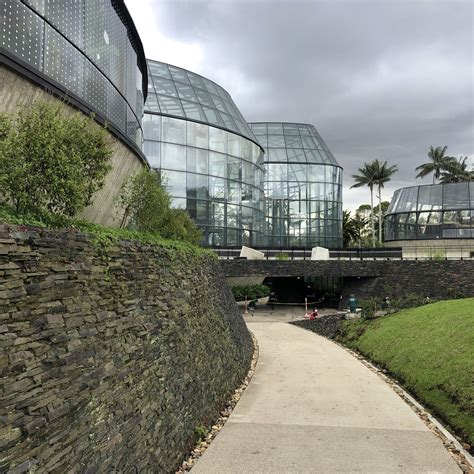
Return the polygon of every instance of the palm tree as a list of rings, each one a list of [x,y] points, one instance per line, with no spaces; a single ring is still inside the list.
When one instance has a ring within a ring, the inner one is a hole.
[[[378,211],[378,220],[379,242],[382,243],[382,189],[384,186],[384,184],[390,181],[393,174],[398,171],[398,167],[394,165],[389,166],[386,160],[383,164],[377,159],[372,162],[375,172],[375,183],[378,187],[378,196],[379,200]]]
[[[377,171],[376,166],[373,161],[372,163],[364,163],[363,167],[358,169],[360,175],[352,175],[355,181],[351,188],[356,188],[364,186],[368,186],[370,190],[371,198],[371,220],[372,242],[372,246],[375,247],[375,228],[373,211],[374,207],[373,198],[373,187],[377,184],[376,177],[376,173]]]
[[[434,148],[430,145],[428,156],[431,160],[431,161],[423,164],[416,167],[416,171],[419,171],[415,178],[422,178],[428,174],[433,173],[433,184],[440,178],[442,171],[446,170],[446,169],[455,159],[451,157],[445,155],[448,146],[441,147],[441,146]]]
[[[467,169],[467,164],[468,156],[464,157],[460,157],[459,160],[454,160],[446,165],[446,169],[441,174],[440,183],[456,183],[469,181],[474,180],[474,172]]]
[[[351,216],[351,212],[348,210],[343,210],[343,243],[345,248],[352,242],[356,242],[360,240],[361,236],[362,230],[368,222],[365,219],[358,216],[354,217]]]

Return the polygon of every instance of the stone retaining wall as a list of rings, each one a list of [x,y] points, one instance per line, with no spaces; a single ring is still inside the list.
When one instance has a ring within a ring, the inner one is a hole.
[[[234,389],[247,373],[253,350],[252,341],[216,260],[209,256],[186,255],[157,246],[125,241],[105,249],[84,233],[72,231],[55,231],[0,225],[0,471],[25,472],[31,469],[37,472],[173,472],[194,440],[195,427],[211,423]]]
[[[290,324],[309,330],[330,339],[334,339],[336,336],[338,328],[341,322],[347,319],[347,315],[344,313],[335,313],[318,317],[313,320],[307,319],[299,320],[290,322]]]

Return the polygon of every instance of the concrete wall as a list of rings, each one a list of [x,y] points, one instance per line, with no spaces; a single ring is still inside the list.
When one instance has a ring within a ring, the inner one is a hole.
[[[81,472],[174,472],[193,441],[195,427],[212,423],[248,370],[253,349],[252,340],[216,260],[210,256],[199,256],[135,242],[121,242],[108,247],[99,246],[85,234],[72,231],[55,231],[0,225],[0,432],[0,472]]]
[[[431,258],[436,257],[461,258],[469,258],[474,251],[474,239],[437,239],[433,240],[417,240],[395,241],[385,242],[384,247],[402,247],[402,253],[404,258]]]
[[[105,186],[94,195],[94,203],[83,211],[78,217],[111,227],[116,227],[120,225],[123,212],[116,204],[124,180],[142,169],[144,165],[139,156],[114,135],[109,132],[108,137],[108,143],[113,152],[111,159],[112,169],[106,178]],[[15,113],[19,107],[27,107],[37,100],[50,101],[59,104],[66,113],[77,113],[76,109],[65,102],[53,96],[44,89],[0,64],[0,112],[5,112],[11,114]]]
[[[235,260],[221,260],[220,265],[227,277],[266,276],[280,277],[285,276],[322,276],[339,277],[343,279],[343,295],[347,296],[354,293],[361,297],[373,296],[380,299],[386,296],[399,297],[410,293],[414,293],[435,298],[451,297],[454,292],[460,292],[467,296],[474,296],[474,260],[422,261],[408,260],[398,261],[394,260],[386,261],[339,261],[335,260],[325,261],[257,261]]]

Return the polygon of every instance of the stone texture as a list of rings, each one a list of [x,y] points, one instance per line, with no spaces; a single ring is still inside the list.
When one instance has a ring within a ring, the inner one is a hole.
[[[332,314],[329,314],[315,318],[314,320],[307,319],[303,319],[294,321],[290,321],[290,324],[306,329],[331,339],[335,338],[340,322],[347,319],[347,315],[343,313],[336,313]]]
[[[138,242],[121,242],[108,248],[107,258],[96,250],[89,235],[71,230],[59,231],[0,225],[0,447],[0,471],[24,472],[33,469],[38,472],[174,472],[193,442],[195,426],[212,423],[236,386],[246,375],[252,355],[252,341],[216,260],[209,256],[192,256]]]

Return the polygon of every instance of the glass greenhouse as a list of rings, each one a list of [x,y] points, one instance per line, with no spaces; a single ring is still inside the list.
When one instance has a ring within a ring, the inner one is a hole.
[[[259,122],[249,124],[259,142],[265,150],[265,183],[264,188],[266,203],[267,245],[274,247],[308,247],[321,246],[331,248],[342,246],[342,169],[313,125],[294,123]]]
[[[144,136],[144,152],[151,166],[161,171],[173,200],[172,206],[185,209],[204,233],[204,245],[262,245],[264,241],[263,150],[227,92],[212,81],[186,70],[163,63],[148,60],[149,73],[148,84],[148,95],[143,122]]]
[[[395,192],[384,221],[385,233],[384,241],[431,239],[459,239],[474,238],[474,182],[464,182],[460,183],[425,185],[402,188]]]

